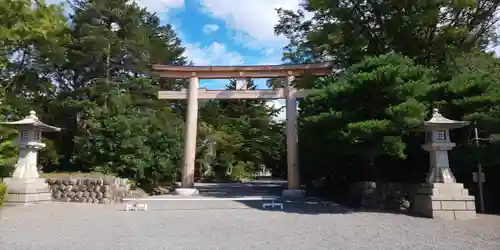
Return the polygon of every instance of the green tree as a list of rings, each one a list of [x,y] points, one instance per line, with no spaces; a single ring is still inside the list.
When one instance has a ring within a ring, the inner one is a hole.
[[[456,59],[454,65],[450,69],[451,79],[438,85],[435,90],[439,95],[444,96],[440,101],[435,103],[435,106],[440,106],[445,113],[454,119],[475,122],[480,132],[480,137],[485,138],[491,137],[491,141],[486,143],[482,143],[481,156],[485,165],[491,166],[500,164],[495,152],[500,148],[500,143],[497,138],[500,133],[500,60],[491,54],[479,53],[464,54]],[[455,132],[451,135],[460,143],[454,158],[455,165],[467,168],[475,168],[476,156],[476,151],[475,146],[471,141],[472,126]]]
[[[34,2],[30,0],[0,0],[0,21],[2,25],[0,29],[0,69],[0,101],[6,103],[19,104],[20,101],[27,99],[35,102],[53,94],[53,86],[51,82],[54,70],[64,59],[64,46],[68,41],[66,19],[63,14],[63,8],[59,5],[47,5],[43,0]]]
[[[18,119],[24,117],[30,109],[40,110],[33,107],[38,104],[45,103],[52,99],[56,93],[52,81],[55,69],[64,61],[65,50],[64,46],[68,43],[68,29],[61,5],[47,4],[43,1],[17,0],[0,0],[0,20],[2,24],[0,29],[0,113],[3,121],[9,116],[9,120]],[[17,158],[17,146],[13,143],[17,135],[17,130],[10,128],[2,128],[0,132],[1,140],[1,151],[0,155],[2,168],[2,176],[10,175]],[[40,155],[44,157],[46,150]]]
[[[290,39],[284,58],[295,63],[301,62],[331,60],[337,63],[339,69],[343,69],[362,60],[366,56],[376,56],[394,51],[414,59],[419,63],[427,65],[440,65],[447,61],[449,57],[461,52],[483,49],[496,38],[494,26],[496,20],[495,13],[499,10],[500,3],[494,0],[476,1],[432,1],[410,0],[406,1],[390,0],[379,1],[347,0],[326,1],[322,0],[308,0],[303,3],[303,9],[296,12],[282,9],[277,10],[281,22],[275,27],[276,34],[285,36]],[[311,20],[306,20],[303,10],[312,12],[313,16]]]
[[[171,184],[176,178],[181,158],[181,133],[182,123],[169,107],[157,108],[153,106],[138,105],[134,99],[138,95],[129,90],[124,90],[115,86],[107,90],[113,95],[107,100],[107,106],[93,105],[86,108],[84,117],[86,124],[85,129],[86,133],[75,137],[75,146],[78,153],[73,155],[74,162],[87,167],[91,170],[114,174],[134,180],[144,189],[149,190],[160,185]],[[150,92],[156,91],[156,88],[152,86],[150,81],[142,79],[137,79],[122,83],[130,87],[141,85],[143,89],[151,85]]]
[[[278,110],[267,105],[265,100],[223,100],[207,102],[201,110],[201,119],[212,128],[214,137],[217,142],[216,150],[217,154],[212,162],[219,172],[231,174],[235,165],[238,173],[237,176],[247,176],[240,171],[246,170],[248,174],[254,173],[259,170],[264,166],[271,168],[277,168],[277,164],[282,155],[277,154],[282,146],[280,138],[284,136],[283,127],[279,122],[275,120]],[[225,89],[232,90],[236,90],[236,80],[231,80]],[[255,90],[256,86],[251,79],[247,79],[247,89]]]
[[[89,116],[85,114],[87,107],[101,106],[106,108],[108,101],[119,92],[108,92],[116,87],[125,91],[133,91],[132,97],[134,105],[141,106],[146,106],[155,112],[169,106],[169,102],[156,100],[156,93],[142,89],[145,85],[140,85],[133,88],[124,83],[137,78],[150,79],[148,88],[158,85],[159,81],[150,81],[154,77],[149,70],[152,63],[173,64],[181,65],[185,63],[185,59],[182,55],[184,50],[170,25],[161,25],[158,17],[135,4],[125,0],[75,0],[70,2],[74,12],[71,16],[71,43],[67,46],[68,50],[66,64],[58,69],[57,80],[60,89],[56,100],[47,104],[45,108],[54,114],[52,120],[66,129],[56,142],[62,156],[61,163],[65,169],[78,170],[83,170],[87,168],[70,161],[72,156],[80,154],[74,147],[73,140],[76,136],[80,137],[88,134],[87,127],[90,122],[86,120]]]
[[[377,175],[378,162],[385,157],[397,158],[405,158],[406,143],[404,139],[410,130],[417,128],[424,119],[428,110],[427,105],[419,100],[425,95],[432,80],[432,72],[425,67],[416,65],[408,58],[395,54],[388,54],[376,57],[370,57],[351,67],[347,71],[338,81],[332,82],[327,86],[317,90],[300,103],[300,141],[302,168],[308,179],[320,178],[334,173],[346,177],[356,177],[362,179],[376,179],[382,177]]]
[[[9,128],[2,126],[0,129],[0,178],[7,177],[12,173],[17,160],[18,152],[17,147],[14,142],[16,138],[18,133],[15,129]]]

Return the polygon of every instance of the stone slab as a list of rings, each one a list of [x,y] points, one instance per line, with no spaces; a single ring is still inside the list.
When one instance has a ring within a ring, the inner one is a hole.
[[[466,201],[441,201],[441,210],[454,210],[452,211],[459,210],[466,210]],[[433,209],[435,209],[434,206]]]
[[[434,183],[437,184],[442,184],[440,185],[435,185],[425,184],[421,186],[418,190],[418,193],[423,194],[438,196],[454,196],[458,197],[463,196],[468,196],[469,194],[468,190],[464,188],[463,189],[463,185],[454,185],[457,183]]]
[[[47,184],[44,179],[36,178],[38,179],[21,179],[7,178],[3,180],[7,187],[7,191],[5,197],[5,206],[19,206],[26,205],[34,203],[44,203],[52,201],[52,195]]]
[[[466,220],[475,219],[476,217],[476,212],[475,210],[473,211],[454,211],[455,215],[455,220]]]
[[[473,196],[441,196],[431,195],[433,196],[429,196],[431,200],[446,201],[474,201],[475,199],[475,197]]]
[[[417,215],[431,218],[451,220],[461,220],[472,219],[476,217],[475,204],[475,197],[470,195],[469,194],[467,189],[463,188],[463,184],[459,183],[434,183],[432,184],[424,184],[419,188],[419,192],[414,196],[413,209],[413,213]]]
[[[20,194],[10,193],[6,195],[5,205],[7,206],[19,204],[34,203],[46,202],[50,202],[52,200],[52,196],[51,193],[46,193],[26,194]]]
[[[177,188],[174,193],[175,195],[184,196],[195,196],[199,195],[199,193],[198,189],[194,188]]]
[[[43,178],[31,179],[23,179],[5,178],[4,183],[7,187],[7,193],[26,194],[32,194],[49,192],[49,186]]]
[[[475,219],[476,215],[475,211],[434,211],[433,214],[433,218],[437,219],[452,220],[468,220]]]
[[[476,211],[475,202],[473,201],[466,201],[466,209],[469,210]]]

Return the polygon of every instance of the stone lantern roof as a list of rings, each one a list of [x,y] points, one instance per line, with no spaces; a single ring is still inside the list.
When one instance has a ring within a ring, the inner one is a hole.
[[[432,116],[429,120],[424,122],[424,124],[425,130],[444,129],[451,129],[460,128],[468,125],[470,123],[467,121],[461,121],[453,120],[445,118],[442,114],[440,114],[438,109],[434,107]]]
[[[41,129],[42,131],[47,132],[54,132],[59,131],[62,129],[54,126],[51,126],[40,121],[38,117],[36,116],[36,112],[32,110],[31,110],[28,116],[27,116],[21,120],[17,121],[9,122],[1,122],[0,124],[13,126],[17,126],[30,125]]]

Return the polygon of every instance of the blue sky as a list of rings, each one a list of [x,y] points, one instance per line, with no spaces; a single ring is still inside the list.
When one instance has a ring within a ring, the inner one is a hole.
[[[163,22],[172,24],[186,47],[186,56],[196,65],[252,65],[281,64],[282,49],[287,41],[284,37],[274,36],[273,26],[279,21],[275,9],[281,7],[297,10],[300,0],[254,0],[250,1],[220,0],[134,0],[140,5],[151,11],[156,12]],[[228,80],[203,80],[200,86],[212,89],[222,89]],[[255,79],[258,88],[266,88],[264,79]]]
[[[288,43],[286,38],[274,35],[274,27],[279,21],[275,8],[281,7],[292,10],[298,10],[301,0],[130,0],[152,12],[156,13],[163,23],[172,24],[177,34],[181,38],[186,49],[185,56],[196,65],[202,66],[229,65],[258,65],[281,64],[281,59],[283,52],[283,47]],[[200,83],[201,87],[206,87],[210,89],[222,89],[229,80],[205,80]],[[255,80],[258,88],[266,88],[265,79]],[[45,0],[49,3],[65,2],[65,0]]]

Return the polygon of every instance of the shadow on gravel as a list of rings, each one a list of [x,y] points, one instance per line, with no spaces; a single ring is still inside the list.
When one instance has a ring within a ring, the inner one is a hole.
[[[284,182],[274,181],[251,181],[253,182],[239,183],[196,183],[196,187],[199,191],[201,196],[205,197],[220,198],[250,197],[255,196],[280,196],[283,188]]]
[[[267,207],[265,208],[261,205],[264,203],[269,203],[272,201],[237,201],[243,204],[250,208],[265,211],[272,211],[288,213],[303,214],[313,215],[320,214],[347,214],[355,212],[355,211],[347,207],[332,203],[319,201],[312,201],[307,199],[305,200],[293,200],[295,201],[287,200],[276,200],[275,202],[283,202],[283,210],[279,207]]]
[[[316,214],[346,214],[354,212],[352,209],[336,204],[329,202],[324,202],[316,198],[306,198],[298,200],[292,200],[284,199],[281,195],[283,188],[287,181],[265,180],[240,183],[196,183],[195,188],[199,190],[200,194],[191,201],[180,201],[174,199],[179,198],[191,199],[188,197],[181,197],[173,195],[169,195],[163,198],[172,198],[172,200],[155,201],[149,200],[148,211],[172,211],[231,210],[252,210],[269,211],[289,213],[315,215]],[[283,203],[283,210],[279,207],[263,207],[263,203],[269,203],[273,201],[277,203]],[[197,200],[197,198],[209,198],[204,201]],[[222,198],[225,200],[217,200],[217,198]],[[237,203],[237,207],[233,206]]]
[[[245,205],[251,209],[255,209],[265,211],[271,211],[301,214],[345,214],[353,212],[353,210],[341,205],[321,201],[318,199],[309,199],[307,198],[299,200],[285,200],[281,198],[281,194],[286,184],[286,181],[268,180],[261,180],[242,183],[197,183],[196,187],[200,192],[200,196],[216,198],[230,198],[253,197],[275,197],[262,200],[240,200],[234,201]],[[273,199],[277,202],[283,202],[283,210],[277,207],[262,207],[263,203],[269,203]]]

